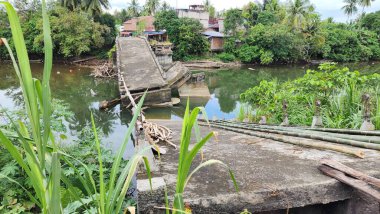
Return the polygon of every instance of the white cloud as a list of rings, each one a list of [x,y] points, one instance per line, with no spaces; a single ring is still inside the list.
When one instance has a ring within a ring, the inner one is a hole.
[[[321,14],[322,18],[333,17],[335,21],[345,22],[347,18],[341,9],[344,4],[342,0],[310,0],[315,6],[317,11]],[[215,6],[218,11],[225,9],[236,8],[240,8],[244,5],[251,1],[247,0],[210,0],[211,4]],[[166,0],[172,7],[177,8],[188,8],[188,5],[193,4],[202,4],[203,0]],[[110,0],[110,1],[112,7],[111,11],[123,9],[128,7],[130,0]],[[375,0],[370,8],[366,9],[366,12],[371,12],[375,11],[380,10],[380,0]],[[144,5],[147,0],[138,0],[140,5]],[[163,0],[160,1],[163,2]]]

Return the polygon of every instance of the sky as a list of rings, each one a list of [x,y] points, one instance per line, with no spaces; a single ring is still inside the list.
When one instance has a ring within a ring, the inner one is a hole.
[[[342,0],[309,0],[316,7],[316,11],[320,13],[323,20],[324,19],[329,17],[333,17],[335,21],[341,22],[345,22],[347,20],[347,16],[343,13],[341,9],[344,4]],[[236,8],[240,8],[251,1],[249,0],[210,0],[211,4],[214,5],[218,12],[219,11],[225,9]],[[188,8],[188,5],[193,4],[202,4],[203,0],[166,0],[172,7],[177,8]],[[130,0],[110,0],[111,6],[111,11],[118,10],[128,7]],[[375,11],[380,10],[380,0],[376,0],[372,3],[371,7],[365,10],[367,12],[371,12]],[[140,5],[144,5],[147,0],[138,0]],[[160,0],[161,3],[164,0]]]

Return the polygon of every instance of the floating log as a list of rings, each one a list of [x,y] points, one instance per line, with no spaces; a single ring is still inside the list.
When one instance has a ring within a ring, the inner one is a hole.
[[[180,99],[178,98],[171,98],[171,102],[167,102],[155,104],[148,105],[148,106],[153,107],[171,107],[180,103]]]
[[[119,98],[114,98],[116,99],[109,100],[105,100],[100,102],[99,105],[99,109],[103,110],[112,108],[121,102],[121,99]]]
[[[269,139],[282,142],[300,146],[314,148],[316,149],[329,150],[335,151],[351,155],[361,158],[364,158],[364,152],[360,150],[343,147],[339,145],[335,145],[318,142],[308,142],[301,138],[290,138],[286,136],[272,135],[274,134],[264,133],[259,133],[247,130],[245,130],[218,125],[215,124],[210,122],[210,126],[213,127],[223,129],[253,136],[263,138]],[[200,125],[207,126],[208,126],[208,124],[200,123]]]
[[[78,63],[87,61],[92,60],[98,58],[96,57],[88,57],[90,58],[81,59],[73,61],[73,63]]]
[[[380,150],[380,145],[376,144],[368,143],[354,140],[339,138],[331,136],[325,135],[321,135],[313,134],[302,132],[279,130],[268,129],[256,127],[251,127],[239,125],[235,125],[223,123],[221,125],[230,127],[235,128],[248,130],[278,134],[290,136],[299,137],[317,140],[325,141],[335,143],[348,145],[365,148],[369,149]]]
[[[322,165],[317,168],[325,174],[331,177],[336,179],[341,182],[346,184],[374,198],[379,202],[380,202],[380,192],[377,191],[370,186],[365,182],[351,177],[346,176],[344,173],[333,168],[325,165]]]
[[[380,188],[380,179],[375,178],[364,173],[351,168],[341,163],[331,159],[323,159],[319,162],[321,162],[321,164],[326,165],[342,172],[355,178],[371,184],[379,188]]]

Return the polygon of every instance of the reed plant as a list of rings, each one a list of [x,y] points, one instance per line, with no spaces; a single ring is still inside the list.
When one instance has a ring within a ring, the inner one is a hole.
[[[194,108],[190,114],[189,105],[188,101],[187,104],[183,121],[181,137],[180,146],[180,150],[178,164],[178,171],[177,176],[176,189],[174,197],[174,204],[173,213],[186,213],[184,205],[184,196],[183,194],[186,186],[194,174],[203,167],[215,164],[221,165],[227,169],[235,188],[238,192],[238,186],[235,179],[234,175],[231,169],[224,163],[218,160],[208,160],[202,163],[198,166],[191,172],[190,171],[191,166],[196,156],[201,150],[204,145],[209,141],[214,134],[215,133],[211,132],[201,139],[197,137],[198,141],[192,148],[190,151],[189,148],[191,142],[192,130],[195,129],[197,134],[199,132],[197,124],[197,118],[200,112],[205,115],[207,115],[203,108],[199,107]]]
[[[8,2],[0,1],[0,5],[4,6],[7,13],[17,56],[17,62],[12,50],[9,46],[7,40],[2,38],[2,42],[7,48],[12,60],[14,68],[19,79],[25,104],[31,135],[30,135],[26,125],[22,121],[18,121],[18,125],[16,129],[18,137],[18,145],[14,144],[0,129],[0,143],[5,147],[15,160],[25,172],[30,179],[33,188],[35,193],[26,192],[34,203],[36,203],[41,209],[41,213],[62,213],[60,189],[61,171],[60,155],[55,145],[53,136],[50,129],[51,103],[50,87],[49,84],[52,65],[52,42],[50,34],[50,26],[47,16],[45,0],[42,0],[43,31],[44,37],[44,48],[45,56],[44,73],[42,81],[32,78],[28,55],[18,16],[12,5]],[[18,147],[23,147],[21,152]],[[51,144],[47,144],[50,140]]]
[[[143,148],[132,157],[124,168],[120,170],[120,165],[135,124],[140,112],[145,95],[140,100],[123,142],[114,159],[109,180],[104,179],[106,170],[103,166],[102,160],[101,145],[97,136],[97,132],[93,116],[91,118],[99,164],[99,180],[95,180],[87,166],[81,162],[86,171],[83,176],[71,161],[81,161],[59,150],[56,144],[50,127],[51,123],[51,93],[49,84],[52,66],[52,42],[50,34],[50,26],[46,9],[46,1],[42,0],[42,9],[45,59],[44,60],[44,69],[42,82],[32,77],[28,54],[18,16],[10,2],[0,1],[0,5],[5,7],[9,20],[16,52],[15,56],[6,39],[0,38],[0,44],[4,44],[8,51],[20,83],[28,119],[26,124],[20,120],[15,122],[10,118],[17,134],[11,136],[7,133],[0,130],[0,144],[9,152],[12,157],[23,170],[30,181],[33,192],[25,188],[8,176],[0,176],[20,186],[35,204],[40,208],[39,212],[52,214],[82,211],[102,213],[120,213],[124,208],[126,194],[139,163],[143,161],[146,165],[147,173],[150,179],[150,169],[148,161],[144,155],[151,147]],[[84,195],[62,172],[62,162],[73,169],[81,185],[85,190]],[[62,189],[66,189],[74,201],[63,208],[61,194]],[[89,206],[90,202],[94,206]]]

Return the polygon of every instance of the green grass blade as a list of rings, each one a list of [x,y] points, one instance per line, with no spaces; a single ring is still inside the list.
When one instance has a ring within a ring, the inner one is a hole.
[[[191,149],[186,158],[185,162],[187,163],[191,163],[195,157],[196,155],[199,151],[208,141],[214,134],[212,131],[211,133],[210,133],[200,141]]]
[[[123,202],[124,202],[125,196],[130,185],[132,179],[137,169],[138,165],[143,158],[144,160],[144,156],[140,155],[136,155],[135,157],[128,161],[132,163],[131,164],[128,173],[128,175],[125,181],[122,189],[117,199],[117,202],[115,210],[111,213],[120,213]],[[146,167],[147,170],[151,168],[150,167]],[[146,147],[151,149],[153,147]],[[149,173],[150,175],[150,172]]]
[[[21,153],[18,150],[12,143],[8,138],[7,139],[1,130],[0,131],[0,143],[6,148],[13,158],[28,174],[30,173],[30,169],[29,168],[25,163],[23,160]]]
[[[102,157],[100,146],[100,142],[99,141],[95,124],[94,119],[92,112],[91,113],[91,120],[93,132],[95,137],[96,147],[98,153],[99,171],[99,175],[100,191],[99,189],[100,197],[99,205],[101,212],[102,213],[106,213],[105,206],[105,202],[106,194],[104,180],[104,173]]]
[[[148,179],[149,177],[149,182],[151,190],[152,190],[153,186],[152,188],[152,183],[151,176],[152,178],[151,174],[151,170],[149,162],[147,157],[143,157],[143,160],[146,168]]]
[[[140,114],[141,110],[141,109],[146,95],[146,91],[140,100],[137,106],[136,111],[130,123],[126,134],[123,142],[120,149],[119,149],[117,154],[115,157],[111,170],[110,176],[109,187],[108,189],[109,193],[112,193],[115,187],[116,176],[119,169],[121,160],[124,154],[128,143],[136,122]],[[110,201],[115,199],[116,198],[112,198],[112,194],[108,194],[108,196],[106,200],[106,205],[109,206],[114,203]],[[110,210],[110,207],[108,207],[107,210]]]
[[[185,208],[184,205],[183,194],[181,193],[176,193],[174,197],[174,207],[173,214],[181,213],[184,212]]]
[[[64,155],[60,158],[73,169],[74,169],[75,173],[77,173],[77,177],[80,181],[81,183],[84,187],[87,192],[88,195],[96,195],[97,193],[95,181],[94,181],[86,164],[85,164],[79,160],[61,151],[58,152],[62,155]],[[85,179],[82,175],[81,177],[79,170],[75,167],[73,163],[66,158],[67,157],[68,157],[78,162],[85,170],[85,174],[86,178]]]
[[[178,191],[178,193],[183,193],[185,186],[185,181],[187,177],[192,163],[195,157],[198,152],[213,135],[212,131],[211,133],[208,134],[208,135],[195,145],[191,151],[187,153],[182,167],[181,176],[179,183],[177,183]]]
[[[52,67],[53,53],[53,48],[51,36],[50,31],[50,27],[49,16],[47,15],[46,2],[45,0],[42,0],[42,10],[43,24],[44,46],[44,54],[45,54],[43,78],[42,83],[42,94],[43,100],[42,104],[43,108],[43,126],[44,124],[43,141],[44,143],[42,147],[44,153],[46,149],[46,144],[49,138],[51,129],[50,128],[51,102],[51,98],[50,85],[49,85]]]
[[[23,94],[27,111],[33,132],[33,137],[36,142],[37,150],[40,162],[44,166],[45,155],[42,153],[43,149],[40,133],[39,113],[37,101],[29,62],[29,59],[20,23],[19,19],[16,12],[13,7],[9,2],[1,1],[0,0],[0,4],[4,5],[7,12],[12,34],[12,38],[14,42],[17,56],[21,80],[20,78],[21,85],[23,85]],[[15,66],[16,74],[17,70]]]
[[[218,164],[222,166],[227,169],[228,169],[230,177],[234,184],[235,190],[238,191],[239,191],[239,189],[234,175],[232,171],[226,164],[221,161],[217,160],[209,160],[201,164],[192,171],[187,178],[185,182],[185,187],[189,181],[194,174],[202,168],[208,166],[216,164]]]
[[[18,65],[14,57],[14,56],[13,52],[8,43],[7,39],[3,38],[1,38],[2,42],[4,43],[11,58],[12,63],[15,70],[16,74],[21,82],[21,79],[22,81],[20,70]],[[21,87],[24,88],[23,84],[21,84]]]
[[[59,158],[59,153],[53,151],[52,156],[51,173],[50,188],[50,192],[51,198],[49,206],[50,210],[49,208],[50,213],[61,213],[61,200],[60,183],[61,177],[60,179],[61,173],[61,166]]]
[[[109,190],[109,195],[111,195],[112,200],[110,200],[110,204],[108,204],[111,213],[114,213],[114,210],[113,210],[118,202],[119,201],[117,201],[121,194],[123,186],[124,186],[128,176],[129,176],[130,170],[132,166],[133,162],[130,160],[134,160],[139,157],[145,157],[143,156],[147,151],[152,150],[153,146],[148,146],[143,148],[133,156],[131,158],[120,174],[117,181],[116,185],[113,191],[111,193]],[[151,179],[150,176],[151,175],[150,170],[150,166],[146,164],[147,168],[147,172],[149,170],[148,174],[148,178]],[[135,174],[134,170],[132,173]]]

